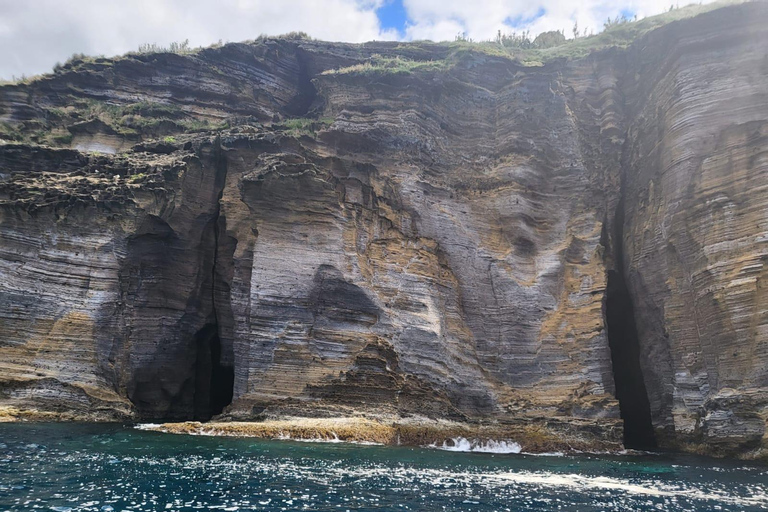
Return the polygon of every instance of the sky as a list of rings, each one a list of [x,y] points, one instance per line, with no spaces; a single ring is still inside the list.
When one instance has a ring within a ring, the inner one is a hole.
[[[7,79],[49,72],[56,62],[64,62],[74,53],[113,56],[136,50],[142,43],[155,43],[166,46],[171,42],[188,39],[191,46],[207,46],[218,41],[231,42],[253,39],[262,34],[277,35],[293,31],[303,31],[318,39],[354,42],[377,40],[453,40],[458,33],[478,41],[492,39],[499,29],[506,33],[528,31],[533,36],[547,30],[563,30],[570,38],[573,24],[599,32],[605,19],[620,14],[643,17],[660,13],[669,8],[669,0],[319,0],[0,0],[0,78]]]

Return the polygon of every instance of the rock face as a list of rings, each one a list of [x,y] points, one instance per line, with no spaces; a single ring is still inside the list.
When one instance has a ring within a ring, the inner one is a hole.
[[[624,442],[744,456],[765,454],[768,413],[768,311],[765,306],[768,251],[768,87],[768,11],[763,3],[730,7],[657,29],[628,47],[531,68],[497,55],[434,44],[371,43],[359,46],[308,41],[273,40],[230,45],[185,56],[160,54],[81,63],[27,85],[0,87],[0,119],[18,133],[54,134],[0,146],[0,405],[91,418],[183,419],[346,416],[425,417],[475,424],[532,425],[548,435],[580,436],[593,446],[619,446],[624,418]],[[407,71],[361,63],[394,58],[415,64]]]
[[[764,193],[768,180],[768,63],[765,31],[748,17],[765,13],[763,9],[730,9],[673,30],[668,26],[649,37],[643,52],[638,47],[629,58],[638,73],[628,81],[628,109],[632,118],[624,154],[626,201],[624,240],[624,271],[633,296],[642,352],[641,359],[655,427],[664,444],[693,443],[711,454],[764,447],[768,414],[768,289],[768,196]],[[656,54],[656,47],[673,47],[675,51]],[[649,59],[654,53],[662,58]]]

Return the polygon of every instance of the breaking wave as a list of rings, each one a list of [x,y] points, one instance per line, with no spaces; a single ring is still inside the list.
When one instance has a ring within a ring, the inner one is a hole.
[[[521,452],[521,446],[517,443],[509,441],[502,441],[490,440],[484,441],[474,440],[470,440],[463,437],[458,437],[442,443],[441,445],[432,444],[427,447],[449,451],[460,452],[492,453],[499,454],[517,454]]]

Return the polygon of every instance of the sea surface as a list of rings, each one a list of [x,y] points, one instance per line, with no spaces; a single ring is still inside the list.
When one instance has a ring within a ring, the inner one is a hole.
[[[505,453],[470,453],[428,448],[389,447],[351,444],[261,440],[165,434],[137,429],[129,425],[0,423],[0,510],[109,511],[217,510],[310,511],[649,511],[755,511],[768,509],[768,466],[682,455],[656,454],[612,456],[539,456]],[[471,443],[459,442],[457,448],[471,448]]]

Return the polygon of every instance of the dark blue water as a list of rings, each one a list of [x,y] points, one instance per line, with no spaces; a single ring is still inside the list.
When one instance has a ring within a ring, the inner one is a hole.
[[[0,424],[0,510],[32,509],[66,511],[175,510],[352,511],[432,511],[453,510],[482,511],[662,511],[766,510],[768,506],[768,466],[687,456],[654,455],[613,457],[500,455],[445,452],[441,450],[170,435],[115,425],[64,424]]]

